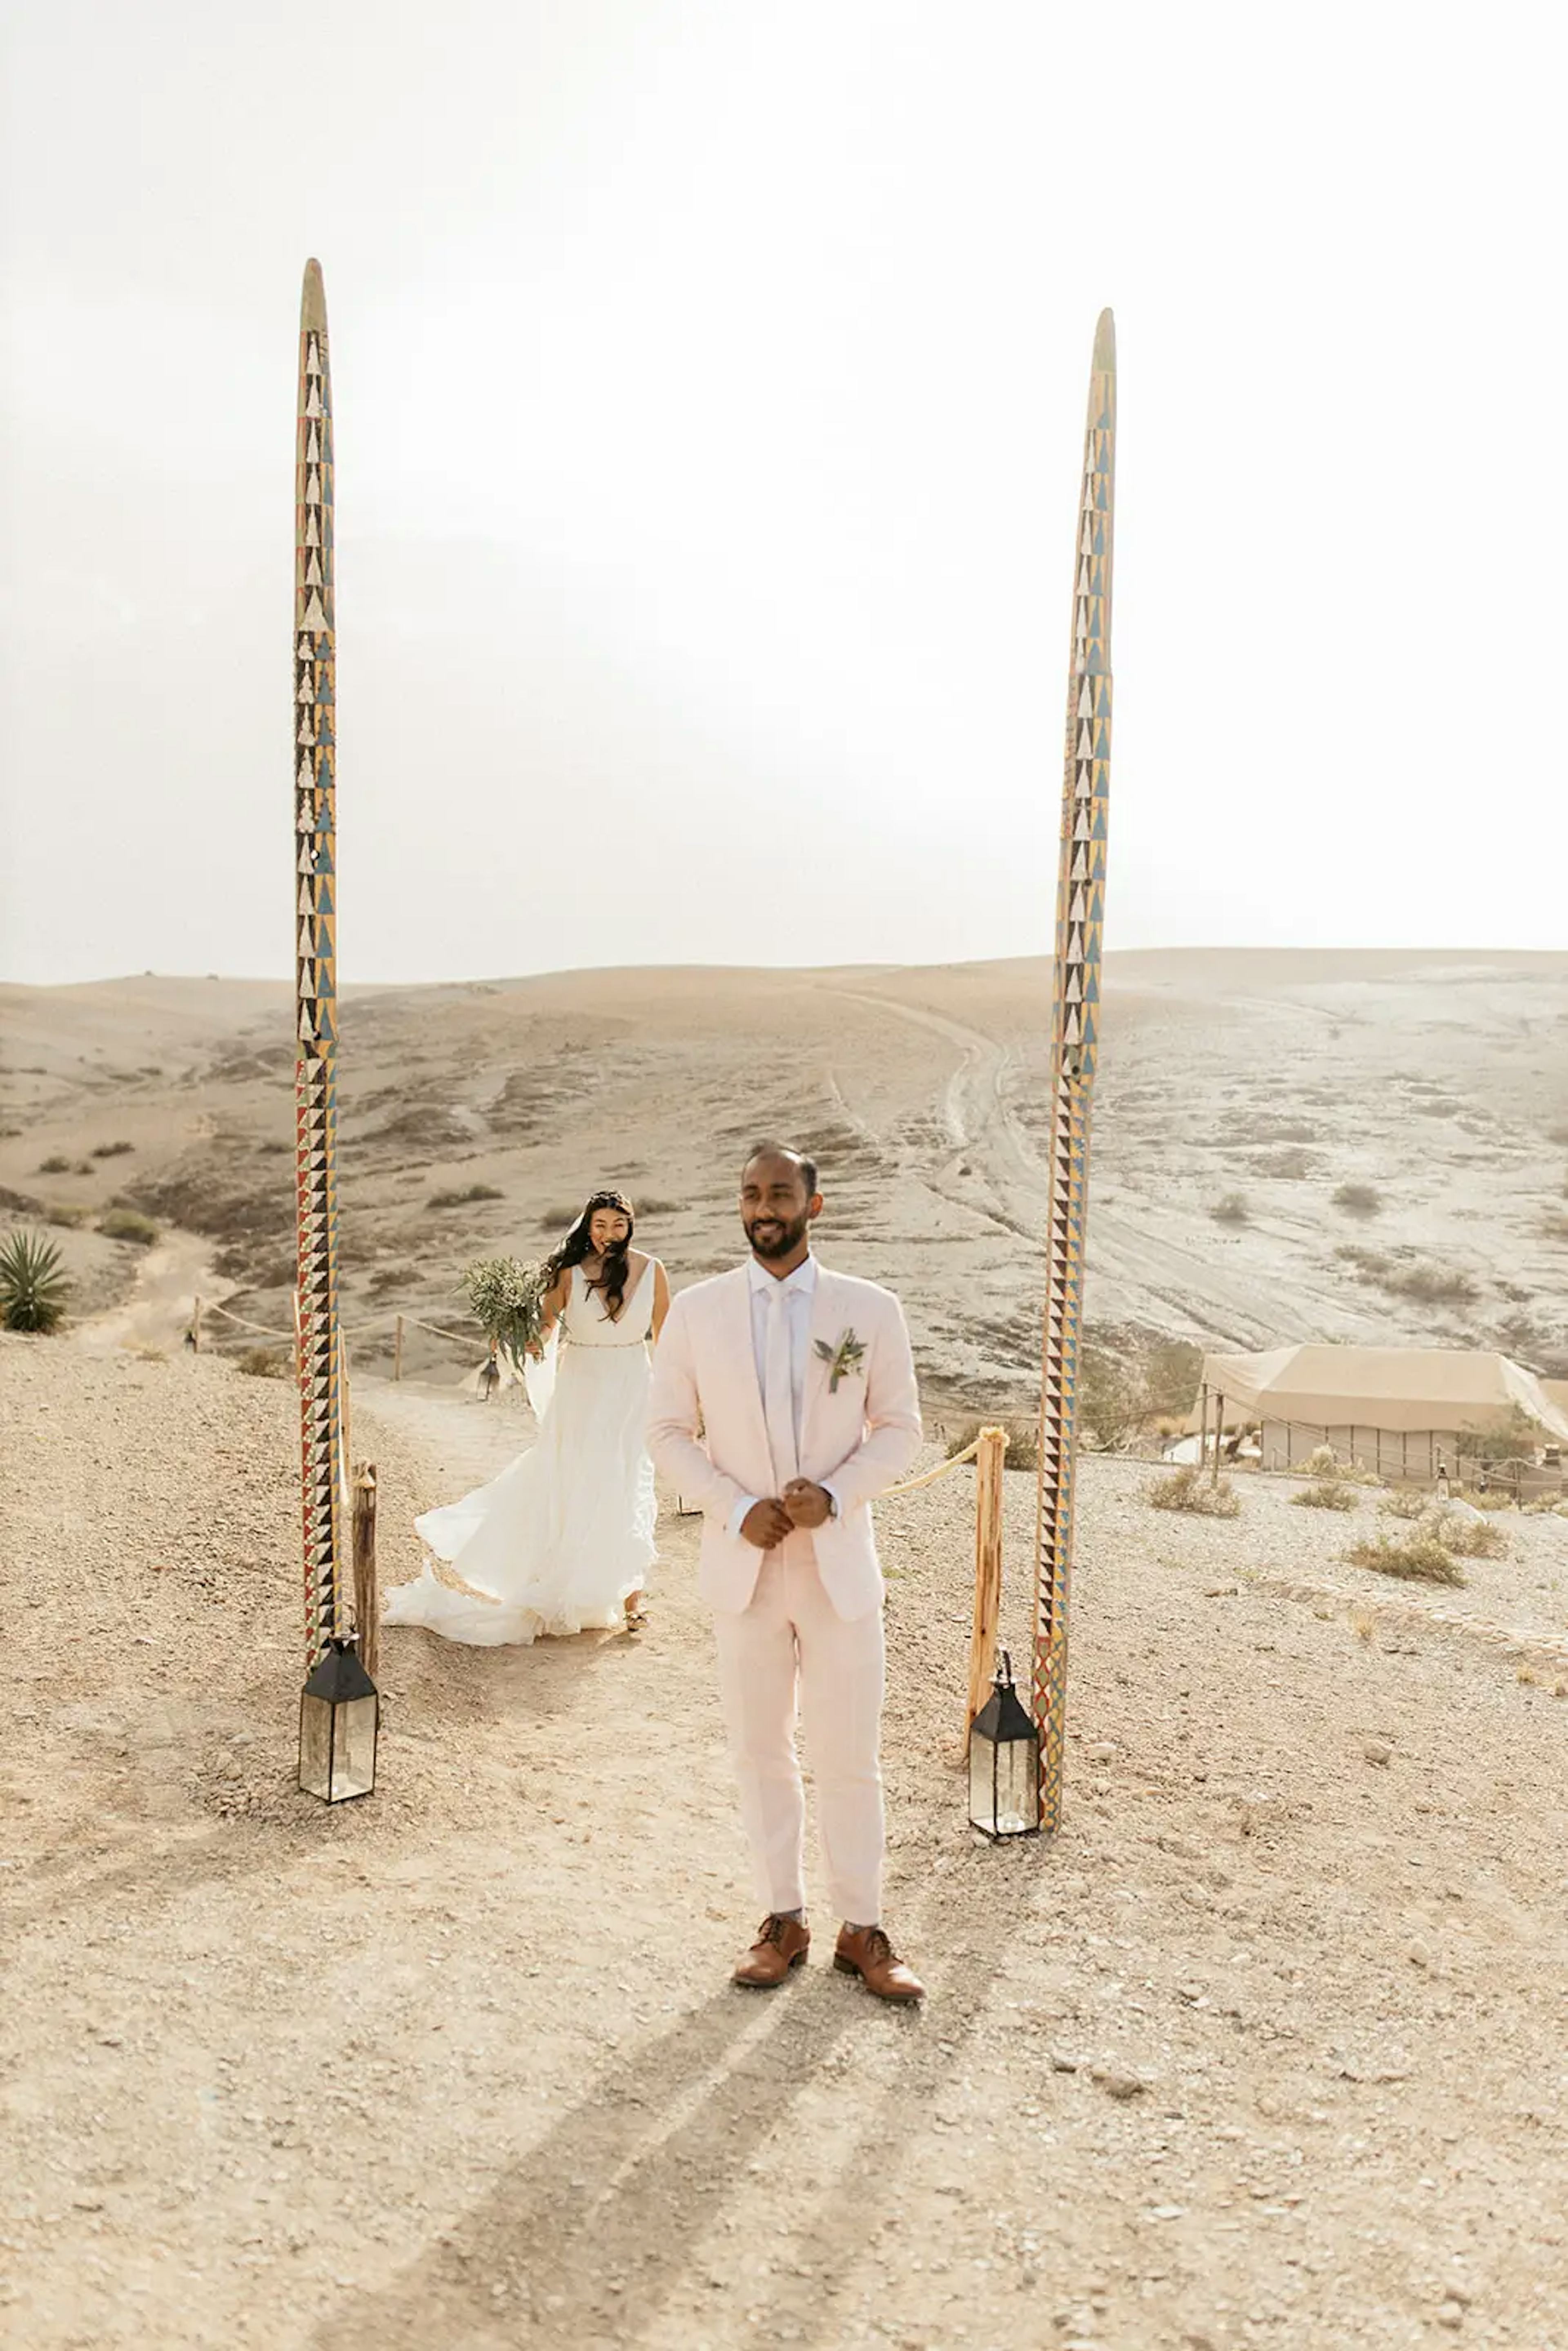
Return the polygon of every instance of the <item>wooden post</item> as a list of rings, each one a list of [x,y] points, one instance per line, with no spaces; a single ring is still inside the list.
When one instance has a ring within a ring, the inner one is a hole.
[[[1223,1427],[1224,1394],[1217,1391],[1214,1433],[1214,1449],[1212,1473],[1212,1483],[1217,1487],[1220,1478]]]
[[[352,1515],[352,1562],[355,1625],[359,1635],[360,1657],[367,1672],[374,1680],[379,1664],[379,1600],[376,1541],[377,1481],[375,1464],[367,1463],[361,1466],[354,1483]]]
[[[202,1323],[203,1305],[201,1297],[198,1293],[193,1299],[193,1307],[192,1332],[193,1351],[199,1354],[201,1351],[202,1338]]]
[[[1199,1476],[1207,1464],[1207,1403],[1208,1392],[1207,1383],[1202,1383],[1199,1391],[1199,1413],[1198,1450],[1197,1464]]]
[[[395,1321],[393,1376],[394,1382],[400,1382],[402,1377],[404,1324],[404,1316],[399,1311]]]
[[[1008,1434],[999,1426],[988,1426],[981,1430],[976,1463],[976,1530],[975,1589],[967,1710],[963,1726],[962,1755],[967,1759],[972,1722],[986,1702],[994,1674],[1001,1593],[1003,1473]]]

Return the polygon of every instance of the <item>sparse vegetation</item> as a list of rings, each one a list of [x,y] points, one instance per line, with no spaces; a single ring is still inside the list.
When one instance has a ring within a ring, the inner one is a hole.
[[[12,1332],[45,1335],[56,1331],[64,1317],[69,1284],[57,1245],[41,1233],[15,1228],[0,1247],[0,1325]]]
[[[1197,1398],[1204,1351],[1194,1342],[1170,1339],[1156,1343],[1151,1350],[1144,1369],[1144,1382],[1150,1415],[1178,1421],[1190,1413]]]
[[[1568,1243],[1568,1214],[1553,1209],[1543,1212],[1537,1228],[1540,1238],[1558,1243]]]
[[[1433,1534],[1449,1551],[1459,1557],[1494,1559],[1508,1556],[1508,1542],[1503,1530],[1489,1520],[1472,1518],[1438,1505],[1428,1522]]]
[[[685,1204],[680,1201],[660,1197],[645,1196],[635,1200],[634,1205],[639,1217],[675,1215],[681,1213]]]
[[[1431,1507],[1429,1498],[1418,1489],[1406,1487],[1396,1489],[1383,1497],[1378,1506],[1382,1512],[1402,1521],[1413,1523],[1418,1521]]]
[[[89,1211],[84,1204],[52,1202],[45,1205],[43,1212],[47,1221],[54,1227],[68,1229],[79,1228],[88,1222]]]
[[[1079,1416],[1084,1441],[1097,1450],[1115,1451],[1135,1437],[1149,1415],[1148,1398],[1139,1366],[1097,1344],[1086,1343],[1081,1358]]]
[[[1431,1530],[1424,1526],[1401,1538],[1381,1533],[1354,1544],[1346,1555],[1352,1563],[1402,1580],[1417,1580],[1449,1585],[1462,1585],[1466,1579],[1458,1560]]]
[[[1146,1489],[1147,1499],[1155,1509],[1228,1519],[1240,1515],[1241,1499],[1228,1476],[1214,1483],[1196,1465],[1187,1464],[1153,1481]]]
[[[1344,1182],[1337,1186],[1332,1196],[1333,1205],[1350,1213],[1360,1215],[1376,1214],[1384,1205],[1382,1196],[1374,1186],[1364,1182]]]
[[[1338,1480],[1354,1487],[1368,1487],[1379,1485],[1382,1480],[1358,1458],[1352,1459],[1339,1454],[1330,1446],[1325,1444],[1316,1447],[1301,1467],[1303,1474],[1320,1479]]]
[[[142,1247],[150,1246],[158,1240],[161,1229],[155,1219],[137,1210],[121,1206],[109,1208],[99,1220],[98,1229],[104,1237]]]
[[[93,1160],[103,1160],[133,1153],[135,1147],[130,1141],[118,1140],[113,1142],[93,1146],[90,1155]]]
[[[1292,1505],[1341,1511],[1350,1511],[1355,1508],[1357,1497],[1354,1488],[1341,1477],[1332,1476],[1319,1479],[1310,1485],[1293,1492],[1290,1498]]]
[[[41,1175],[51,1175],[70,1172],[71,1163],[66,1155],[57,1153],[51,1155],[40,1163],[37,1172]]]
[[[1484,1432],[1468,1431],[1463,1434],[1461,1448],[1464,1455],[1486,1465],[1532,1461],[1546,1438],[1547,1432],[1522,1406],[1513,1403],[1505,1416]]]
[[[1245,1196],[1237,1191],[1224,1196],[1211,1209],[1211,1217],[1218,1222],[1239,1226],[1249,1222],[1249,1211]]]
[[[1451,1489],[1452,1497],[1474,1509],[1486,1512],[1501,1512],[1514,1508],[1514,1496],[1509,1489],[1501,1486],[1478,1486],[1466,1482]]]
[[[288,1352],[264,1346],[253,1346],[237,1358],[237,1368],[246,1374],[262,1378],[283,1379],[290,1375],[292,1369],[292,1357]]]
[[[539,1229],[549,1232],[564,1231],[573,1225],[581,1212],[581,1202],[567,1206],[546,1208],[539,1217]]]
[[[460,1189],[439,1191],[429,1197],[426,1207],[434,1210],[446,1209],[486,1201],[503,1199],[505,1195],[499,1188],[484,1183],[478,1183]]]
[[[1316,1155],[1302,1147],[1293,1146],[1259,1156],[1250,1162],[1255,1173],[1266,1178],[1293,1181],[1306,1180],[1313,1174],[1320,1164]]]
[[[1423,1303],[1470,1303],[1480,1294],[1473,1279],[1460,1270],[1420,1262],[1396,1267],[1383,1278],[1383,1286],[1394,1294],[1414,1299]]]
[[[1004,1456],[1004,1468],[1032,1470],[1039,1467],[1039,1433],[1031,1424],[1019,1420],[1005,1420],[998,1417],[993,1420],[970,1419],[947,1435],[945,1456],[949,1459],[967,1450],[976,1440],[984,1426],[1000,1426],[1006,1429],[1007,1442]]]

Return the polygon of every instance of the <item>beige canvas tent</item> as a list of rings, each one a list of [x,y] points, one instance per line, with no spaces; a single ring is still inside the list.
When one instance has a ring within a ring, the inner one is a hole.
[[[1479,1351],[1363,1348],[1306,1343],[1258,1353],[1206,1355],[1200,1375],[1211,1400],[1222,1395],[1226,1427],[1246,1421],[1260,1424],[1261,1465],[1268,1469],[1297,1467],[1324,1443],[1385,1476],[1425,1479],[1454,1467],[1464,1439],[1505,1426],[1516,1406],[1540,1426],[1549,1442],[1568,1442],[1568,1412],[1532,1374],[1502,1354]]]

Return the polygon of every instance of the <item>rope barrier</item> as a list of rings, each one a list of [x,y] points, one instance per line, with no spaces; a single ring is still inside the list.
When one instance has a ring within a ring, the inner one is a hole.
[[[883,1500],[915,1492],[943,1479],[968,1462],[977,1455],[982,1439],[977,1437],[967,1447],[920,1476],[883,1490],[876,1499]]]
[[[274,1339],[291,1340],[295,1333],[256,1324],[247,1319],[235,1314],[219,1305],[206,1302],[203,1309],[204,1315],[216,1315],[240,1328]]]
[[[277,1340],[292,1339],[295,1333],[259,1324],[216,1303],[204,1301],[203,1315],[218,1317],[240,1329]],[[483,1344],[482,1337],[476,1332],[458,1332],[443,1330],[405,1313],[402,1319],[407,1323],[454,1344],[468,1347]],[[382,1329],[399,1318],[393,1313],[350,1326],[340,1326],[340,1336],[358,1337]]]
[[[406,1323],[455,1344],[459,1344],[466,1347],[484,1343],[482,1336],[476,1332],[460,1333],[443,1330],[429,1324],[412,1315],[405,1315],[403,1319]]]

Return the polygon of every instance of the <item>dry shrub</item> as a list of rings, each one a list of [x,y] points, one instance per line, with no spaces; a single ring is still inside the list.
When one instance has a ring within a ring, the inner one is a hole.
[[[1426,1581],[1447,1585],[1462,1585],[1466,1579],[1458,1561],[1431,1530],[1422,1526],[1401,1539],[1381,1534],[1355,1544],[1347,1555],[1352,1563],[1399,1579]]]
[[[1477,1488],[1467,1483],[1453,1490],[1455,1498],[1476,1509],[1489,1512],[1507,1510],[1515,1507],[1513,1496],[1505,1489],[1499,1487]]]
[[[1377,1617],[1375,1610],[1363,1604],[1355,1604],[1348,1611],[1348,1623],[1357,1637],[1364,1645],[1370,1645],[1376,1632]]]
[[[1428,1522],[1431,1533],[1452,1552],[1461,1557],[1494,1559],[1508,1556],[1508,1541],[1502,1530],[1488,1520],[1470,1518],[1438,1507]]]
[[[107,1210],[99,1219],[98,1230],[105,1237],[147,1248],[160,1238],[160,1228],[155,1219],[137,1210],[116,1206]]]
[[[1154,1480],[1145,1491],[1151,1506],[1160,1510],[1229,1519],[1240,1514],[1241,1501],[1229,1479],[1222,1476],[1216,1485],[1195,1465],[1186,1463],[1166,1477]]]
[[[1381,1511],[1402,1521],[1415,1522],[1423,1518],[1430,1506],[1428,1498],[1416,1488],[1398,1488],[1382,1498],[1378,1506]]]
[[[971,1418],[948,1434],[946,1443],[946,1458],[950,1458],[965,1451],[976,1441],[984,1426],[999,1426],[1005,1428],[1007,1439],[1003,1468],[1020,1470],[1033,1470],[1039,1468],[1039,1435],[1033,1424],[1022,1421],[996,1419],[985,1421]]]
[[[1410,1298],[1423,1303],[1472,1303],[1479,1294],[1477,1283],[1463,1270],[1430,1264],[1416,1263],[1399,1267],[1383,1277],[1383,1286],[1392,1293]]]
[[[431,1196],[426,1205],[429,1209],[436,1210],[501,1199],[506,1196],[498,1187],[483,1183],[477,1183],[463,1188],[440,1191]]]
[[[1351,1213],[1367,1215],[1377,1213],[1383,1205],[1382,1196],[1374,1186],[1361,1182],[1345,1182],[1337,1186],[1332,1196],[1333,1205]]]
[[[272,1348],[257,1346],[249,1349],[238,1358],[237,1367],[242,1373],[257,1377],[281,1379],[288,1377],[292,1370],[292,1360],[289,1354]]]
[[[133,1152],[135,1147],[130,1141],[118,1140],[113,1142],[93,1146],[89,1155],[94,1160],[100,1160],[125,1155]]]
[[[1293,1505],[1343,1512],[1353,1510],[1356,1506],[1356,1495],[1353,1486],[1338,1478],[1329,1476],[1294,1492],[1289,1499]]]
[[[1248,1204],[1243,1195],[1234,1192],[1226,1195],[1212,1207],[1210,1213],[1215,1221],[1239,1226],[1249,1221]]]
[[[70,1229],[79,1228],[87,1223],[90,1212],[85,1205],[69,1203],[53,1202],[46,1205],[43,1211],[46,1220],[54,1227]]]
[[[1568,1517],[1568,1499],[1560,1492],[1544,1492],[1521,1504],[1522,1513],[1528,1515],[1561,1514]]]
[[[1338,1454],[1327,1444],[1315,1448],[1301,1467],[1303,1473],[1320,1479],[1333,1480],[1354,1486],[1368,1487],[1381,1484],[1381,1479],[1357,1458],[1348,1458]]]

